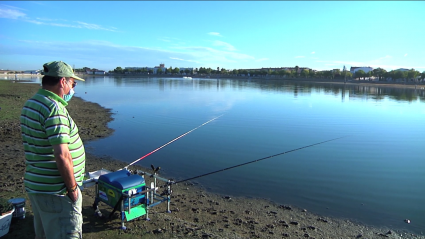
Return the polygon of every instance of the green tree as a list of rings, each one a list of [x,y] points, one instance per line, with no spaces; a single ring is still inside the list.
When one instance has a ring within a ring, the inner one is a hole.
[[[180,71],[181,70],[177,67],[175,67],[172,72],[176,74],[178,74]]]
[[[365,77],[366,75],[366,74],[363,70],[359,70],[355,72],[355,78],[359,78],[360,81],[361,79],[361,77]]]
[[[305,78],[307,78],[308,74],[309,76],[309,71],[307,69],[303,69],[301,73],[301,77],[302,76]]]
[[[115,73],[123,73],[123,69],[120,67],[116,67],[114,70]]]
[[[424,70],[421,74],[421,78],[423,82],[425,79],[425,72]]]
[[[294,75],[296,78],[298,76],[299,68],[298,66],[295,66],[295,70]]]
[[[416,77],[420,75],[420,72],[416,71],[413,69],[412,69],[408,71],[407,74],[407,78],[411,79],[415,79]]]
[[[376,77],[378,77],[378,80],[381,81],[383,77],[384,77],[387,72],[385,69],[379,68],[377,68],[373,70],[373,75]]]
[[[402,71],[398,70],[394,72],[394,75],[395,79],[401,79],[405,80],[403,79],[407,78],[407,73],[406,71]]]
[[[338,77],[342,76],[341,75],[341,73],[340,69],[334,69],[336,70],[332,70],[333,74],[333,78]]]
[[[309,70],[309,76],[310,78],[314,78],[316,73],[315,72],[314,70],[310,69]]]

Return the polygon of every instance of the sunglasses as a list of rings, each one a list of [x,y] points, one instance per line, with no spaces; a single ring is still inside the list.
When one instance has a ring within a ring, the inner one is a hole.
[[[72,84],[72,88],[76,88],[75,87],[77,84],[78,83],[74,81]],[[68,82],[69,82],[69,81],[68,80]]]

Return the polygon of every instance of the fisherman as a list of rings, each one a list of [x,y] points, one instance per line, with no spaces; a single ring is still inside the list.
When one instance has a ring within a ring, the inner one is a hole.
[[[26,162],[26,170],[24,178],[24,185],[30,201],[34,215],[34,226],[36,238],[54,239],[59,238],[82,238],[82,195],[79,188],[82,184],[85,170],[85,152],[82,140],[79,136],[77,126],[65,108],[74,93],[74,89],[77,84],[76,80],[85,81],[74,74],[72,67],[67,63],[60,61],[53,61],[43,64],[42,88],[30,99],[26,102],[22,110],[20,119]]]

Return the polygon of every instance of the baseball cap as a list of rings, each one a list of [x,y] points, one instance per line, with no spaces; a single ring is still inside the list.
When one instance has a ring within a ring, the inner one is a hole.
[[[40,74],[48,76],[61,77],[71,77],[75,79],[76,80],[85,81],[85,80],[79,77],[74,74],[74,71],[70,65],[62,61],[54,61],[46,63],[43,65],[44,71]]]

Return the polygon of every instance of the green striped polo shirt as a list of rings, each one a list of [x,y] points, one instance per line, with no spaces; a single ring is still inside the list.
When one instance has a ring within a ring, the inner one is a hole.
[[[25,152],[26,164],[26,170],[24,178],[25,189],[29,193],[37,193],[62,194],[66,192],[66,187],[58,169],[54,155],[53,145],[62,144],[67,144],[73,160],[74,170],[74,175],[77,183],[81,186],[84,177],[85,167],[85,152],[83,143],[78,133],[78,129],[65,107],[69,104],[54,93],[44,89],[40,89],[33,97],[26,102],[22,110],[20,119],[23,143]]]

